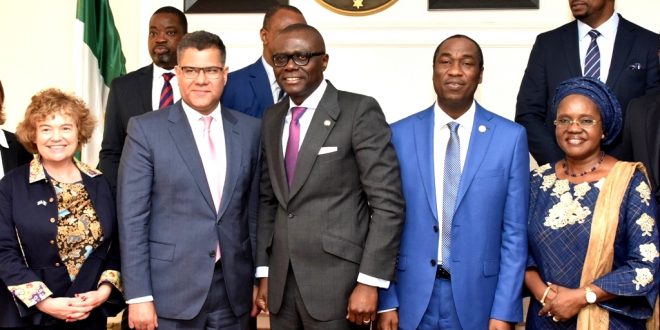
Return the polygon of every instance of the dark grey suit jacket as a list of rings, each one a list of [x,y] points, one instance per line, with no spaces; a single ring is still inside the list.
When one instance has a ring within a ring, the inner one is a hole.
[[[517,99],[515,120],[526,128],[530,151],[539,165],[562,159],[563,153],[556,143],[553,122],[555,118],[551,108],[556,88],[562,82],[570,78],[582,76],[578,42],[577,21],[573,21],[554,30],[543,33],[538,36],[530,54],[529,61],[523,77]],[[660,76],[657,52],[660,40],[658,35],[630,22],[619,16],[620,20],[615,41],[611,63],[606,84],[616,95],[624,110],[631,99],[644,95],[647,91],[660,83]],[[607,147],[606,151],[620,157],[620,137]]]
[[[0,147],[0,152],[2,156],[2,164],[4,171],[5,175],[13,169],[21,165],[28,163],[32,160],[33,156],[22,146],[13,133],[3,130],[7,141],[8,147],[7,149]]]
[[[116,192],[118,168],[124,142],[126,137],[128,121],[131,117],[152,111],[153,64],[152,64],[117,78],[112,81],[106,107],[103,136],[99,158],[98,168],[102,171],[110,183],[112,190]]]
[[[623,145],[625,148],[624,160],[639,161],[643,163],[647,169],[650,180],[654,190],[654,196],[660,208],[660,87],[644,96],[630,102],[627,112],[623,135]]]
[[[284,166],[282,144],[282,133],[289,103],[288,99],[276,104],[266,111],[263,121],[262,137],[263,151],[261,190],[261,205],[259,209],[257,266],[269,266],[268,295],[269,309],[277,314],[281,306],[288,269],[290,263],[307,311],[311,316],[320,321],[341,319],[346,316],[348,300],[360,273],[387,280],[392,280],[403,220],[404,207],[398,161],[391,143],[391,133],[379,105],[373,98],[338,90],[329,82],[327,88],[313,116],[300,150],[292,188],[288,188]],[[319,154],[321,147],[336,147],[337,151]]]
[[[225,283],[232,310],[238,317],[251,309],[254,278],[253,250],[255,252],[259,175],[259,148],[260,120],[223,107],[222,113],[226,150],[226,176],[219,212],[215,209],[200,156],[187,118],[179,101],[170,107],[131,118],[119,170],[118,195],[118,213],[124,292],[127,299],[153,295],[158,316],[173,319],[191,319],[200,312],[209,290],[215,265],[215,246],[219,239]]]

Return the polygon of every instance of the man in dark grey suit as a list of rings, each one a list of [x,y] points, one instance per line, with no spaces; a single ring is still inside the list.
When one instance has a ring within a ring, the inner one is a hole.
[[[378,287],[387,288],[393,277],[404,211],[398,162],[391,143],[391,133],[378,103],[370,97],[338,90],[322,76],[329,59],[322,36],[315,28],[302,24],[295,24],[283,29],[270,46],[277,81],[289,96],[266,111],[263,121],[262,136],[263,157],[258,232],[257,275],[260,279],[256,306],[270,310],[272,329],[344,329],[367,326],[375,319]]]
[[[204,31],[197,31],[184,36],[178,46],[178,65],[176,69],[182,100],[167,108],[131,118],[119,170],[118,195],[118,211],[124,292],[128,305],[129,326],[143,329],[247,329],[248,313],[253,305],[254,264],[260,159],[259,154],[260,120],[221,106],[220,99],[227,76],[224,45],[218,36]]]
[[[570,78],[586,75],[585,63],[592,38],[589,33],[594,30],[598,32],[594,40],[597,45],[600,60],[598,77],[588,74],[607,84],[617,97],[624,110],[630,100],[645,94],[649,90],[660,83],[660,76],[657,52],[658,46],[658,35],[626,20],[614,10],[615,0],[568,0],[570,8],[575,20],[556,29],[539,35],[532,49],[518,95],[515,120],[526,128],[530,152],[539,165],[559,160],[564,157],[555,140],[554,116],[550,110],[556,87],[562,82]],[[618,157],[621,157],[620,136],[605,151]]]
[[[112,81],[106,107],[103,135],[98,167],[104,174],[115,193],[117,182],[117,172],[123,146],[126,136],[128,122],[131,117],[159,109],[160,97],[165,81],[163,75],[174,73],[174,67],[177,62],[176,49],[179,41],[187,31],[187,20],[183,12],[173,7],[167,6],[155,11],[150,20],[149,27],[148,47],[153,63]],[[178,101],[181,97],[176,87],[177,77],[173,76],[169,81],[173,93],[171,103]]]

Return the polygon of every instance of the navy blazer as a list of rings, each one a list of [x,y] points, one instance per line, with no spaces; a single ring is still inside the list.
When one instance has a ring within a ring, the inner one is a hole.
[[[257,118],[261,118],[266,108],[271,107],[274,103],[273,96],[267,74],[265,70],[273,70],[269,67],[265,68],[260,57],[256,62],[239,70],[229,73],[227,83],[224,89],[221,101],[222,105]]]
[[[577,21],[573,21],[554,30],[543,33],[538,36],[530,54],[529,61],[522,80],[517,100],[515,120],[527,129],[529,149],[538,164],[544,164],[561,159],[564,155],[556,142],[553,122],[555,118],[551,108],[556,88],[562,82],[570,78],[582,76],[579,53]],[[644,95],[646,91],[660,84],[660,76],[657,51],[659,47],[659,36],[619,16],[619,22],[608,78],[606,83],[617,97],[624,112],[631,99]],[[620,157],[621,135],[609,146],[604,149],[615,156]]]
[[[103,228],[103,241],[85,261],[75,280],[71,282],[69,275],[59,256],[57,244],[53,243],[57,234],[57,225],[58,209],[56,193],[48,178],[28,184],[30,164],[25,164],[5,176],[0,182],[0,286],[0,327],[14,327],[56,323],[55,319],[41,312],[34,306],[28,308],[7,290],[6,286],[24,284],[41,280],[52,292],[54,297],[72,297],[77,293],[81,293],[97,289],[101,274],[107,270],[120,270],[120,265],[116,216],[114,199],[108,183],[103,175],[91,177],[81,172],[83,182]],[[119,312],[124,307],[121,295],[114,290],[110,300],[91,314],[89,322],[95,320],[105,328],[105,317]],[[20,236],[20,247],[16,234],[17,230]],[[93,328],[91,324],[86,328]]]
[[[128,122],[131,117],[152,111],[153,63],[123,76],[117,77],[112,81],[106,107],[103,135],[99,157],[98,168],[103,172],[111,186],[113,192],[116,192],[117,174],[123,146],[127,133]]]

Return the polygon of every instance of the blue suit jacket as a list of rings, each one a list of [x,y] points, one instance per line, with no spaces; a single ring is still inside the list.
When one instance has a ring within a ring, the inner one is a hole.
[[[526,228],[528,209],[529,179],[529,160],[525,131],[521,126],[485,110],[477,104],[474,124],[467,156],[460,181],[452,230],[451,282],[455,307],[463,329],[486,329],[490,318],[513,322],[522,321],[522,299],[521,295],[527,252]],[[416,329],[429,303],[435,279],[439,236],[434,179],[433,140],[434,106],[393,124],[393,142],[400,162],[406,213],[396,276],[389,289],[380,291],[379,310],[399,308],[400,329]],[[483,133],[478,130],[480,126],[487,128]]]
[[[265,70],[273,70],[270,67],[264,68],[260,57],[256,62],[239,70],[230,73],[228,77],[227,83],[224,89],[221,101],[223,105],[230,108],[258,118],[262,118],[265,109],[273,105],[273,96],[267,74]]]
[[[563,153],[556,143],[553,122],[555,118],[551,109],[556,87],[562,82],[570,78],[582,76],[579,52],[577,22],[573,21],[554,30],[540,34],[537,38],[530,55],[529,60],[519,91],[516,108],[516,121],[527,128],[530,151],[539,165],[558,160],[563,157]],[[646,91],[660,84],[660,76],[657,52],[659,44],[659,36],[620,17],[609,73],[606,83],[618,98],[624,112],[631,99],[644,95]],[[605,150],[616,156],[621,157],[620,143],[622,139],[618,138]]]
[[[251,309],[254,272],[253,259],[256,241],[256,222],[258,197],[260,124],[259,120],[223,107],[222,113],[226,150],[226,177],[219,211],[215,209],[200,156],[187,118],[179,101],[168,108],[131,118],[119,168],[118,195],[118,210],[122,268],[126,299],[153,295],[158,316],[174,319],[191,319],[199,313],[208,293],[215,265],[215,246],[219,239],[227,293],[234,313],[239,316]]]

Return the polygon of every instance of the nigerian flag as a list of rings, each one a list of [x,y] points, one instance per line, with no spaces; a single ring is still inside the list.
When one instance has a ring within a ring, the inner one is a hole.
[[[92,166],[96,166],[102,138],[104,112],[111,81],[115,78],[126,73],[124,56],[121,49],[120,36],[114,24],[114,20],[108,0],[77,0],[75,37],[76,45],[74,52],[75,93],[85,101],[98,121],[97,126],[91,139],[82,149],[82,160]]]

